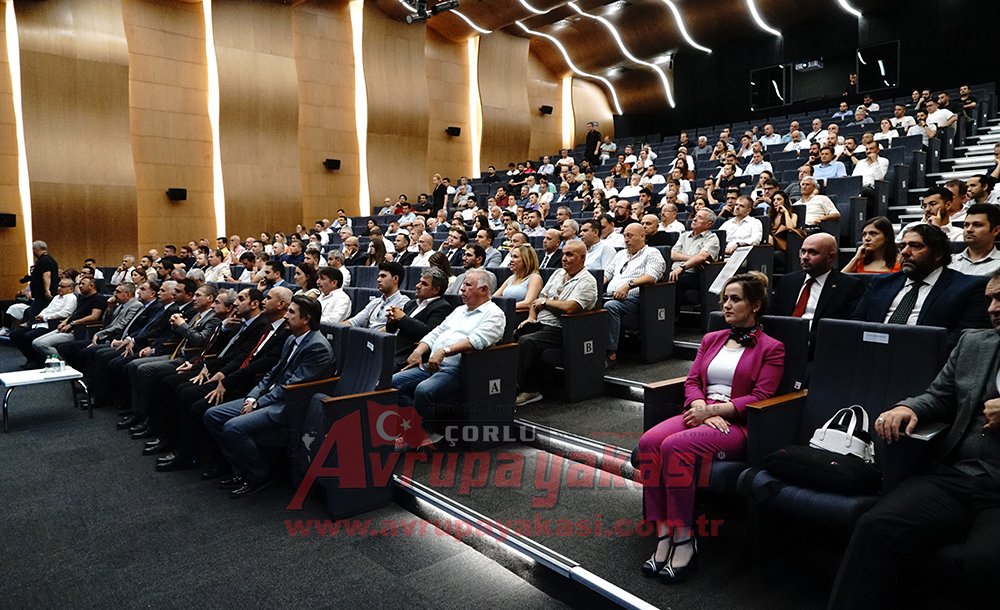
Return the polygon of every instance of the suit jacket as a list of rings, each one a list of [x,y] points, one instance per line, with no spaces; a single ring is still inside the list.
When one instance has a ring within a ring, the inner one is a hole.
[[[946,267],[923,303],[916,325],[945,327],[948,331],[951,345],[957,343],[961,329],[990,328],[984,288],[989,278],[962,274]],[[852,317],[856,320],[883,323],[894,298],[905,285],[906,277],[901,271],[872,281],[857,306]]]
[[[333,361],[333,353],[329,342],[319,331],[310,331],[301,338],[301,345],[291,354],[296,338],[289,335],[284,344],[278,365],[265,375],[249,394],[248,398],[256,398],[255,411],[263,411],[276,423],[281,424],[285,423],[285,393],[284,386],[315,380],[330,372]]]
[[[545,256],[544,252],[539,258],[539,263],[540,267],[549,268],[562,268],[561,262],[563,254],[562,250],[560,249],[551,255],[547,265],[542,265]]]
[[[438,298],[415,315],[411,315],[418,305],[417,301],[413,299],[403,305],[403,310],[407,315],[398,322],[389,322],[386,326],[386,332],[396,332],[396,350],[394,358],[394,370],[398,371],[405,365],[417,342],[442,322],[451,312],[453,308],[445,298]]]
[[[368,255],[367,251],[360,251],[352,257],[345,259],[344,266],[362,266],[366,263]]]
[[[122,337],[130,336],[134,336],[141,332],[156,315],[163,309],[163,305],[156,301],[147,306],[143,306],[122,331]]]
[[[939,422],[951,424],[942,446],[940,456],[945,457],[959,444],[973,418],[982,412],[984,400],[992,389],[988,386],[996,383],[994,374],[1000,361],[1000,334],[993,330],[972,330],[962,333],[946,364],[925,392],[919,396],[908,398],[898,403],[914,409],[920,423]]]
[[[406,251],[400,256],[395,261],[404,266],[409,266],[413,260],[416,256],[416,252]]]
[[[209,366],[210,372],[214,367],[226,377],[223,381],[227,388],[231,390],[230,380],[238,375],[244,377],[248,376],[253,377],[255,381],[273,368],[280,356],[281,349],[288,334],[287,325],[282,324],[275,333],[251,359],[246,368],[241,368],[243,363],[253,352],[264,335],[271,332],[272,327],[265,315],[259,315],[250,325],[226,353],[224,358],[218,358],[219,362],[214,366]]]
[[[464,248],[457,248],[449,255],[446,249],[443,247],[440,251],[448,257],[452,269],[461,269],[464,265],[463,260]]]
[[[731,401],[742,419],[747,404],[772,397],[776,392],[783,374],[785,350],[783,344],[761,332],[754,346],[746,348],[736,368],[732,384]],[[703,338],[696,357],[685,382],[685,406],[698,399],[705,400],[707,391],[707,368],[728,340],[729,328],[707,334]]]
[[[209,309],[201,316],[195,324],[189,324],[197,315],[196,311],[186,323],[173,329],[174,338],[184,343],[184,348],[194,348],[203,346],[215,333],[215,329],[220,326],[221,321],[212,309]]]
[[[819,320],[826,318],[835,319],[850,319],[865,289],[861,280],[842,273],[836,269],[832,269],[819,297],[810,330],[810,345],[815,344]],[[806,273],[801,271],[783,275],[775,293],[773,303],[773,313],[782,316],[791,316],[797,303],[800,290],[806,279]]]
[[[132,299],[114,308],[109,308],[105,311],[103,328],[94,335],[99,342],[109,339],[116,339],[121,337],[121,333],[129,324],[132,320],[143,308],[143,304],[136,299]]]
[[[161,331],[156,338],[149,337],[151,346],[155,349],[155,355],[167,355],[173,352],[176,346],[183,338],[174,328],[170,323],[170,317],[175,313],[181,313],[186,323],[189,322],[198,314],[193,301],[183,305],[179,305],[173,308],[167,315],[162,318],[163,326]],[[199,325],[204,321],[204,317],[199,321]]]

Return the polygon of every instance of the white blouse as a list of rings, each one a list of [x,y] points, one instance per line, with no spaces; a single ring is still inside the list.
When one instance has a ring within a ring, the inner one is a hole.
[[[707,386],[706,397],[721,402],[727,402],[731,399],[732,383],[736,368],[745,349],[742,345],[737,348],[729,348],[724,346],[710,363],[707,369]]]

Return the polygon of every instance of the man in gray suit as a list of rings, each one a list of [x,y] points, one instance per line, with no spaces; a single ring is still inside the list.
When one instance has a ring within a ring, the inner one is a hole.
[[[234,499],[249,496],[269,486],[272,482],[268,460],[261,455],[257,441],[278,441],[284,432],[286,399],[284,386],[311,381],[319,378],[330,370],[333,359],[332,350],[328,341],[319,332],[322,310],[317,300],[303,295],[296,295],[289,306],[286,320],[291,335],[287,338],[277,365],[254,388],[246,398],[227,402],[207,410],[204,416],[205,426],[215,438],[234,471],[234,476],[219,482],[222,487],[231,489],[230,497]]]
[[[996,381],[1000,364],[1000,275],[994,275],[985,288],[992,330],[968,330],[962,335],[947,362],[925,393],[904,400],[875,419],[875,432],[890,443],[914,432],[919,424],[942,423],[950,426],[941,447],[940,459],[925,473],[902,481],[859,520],[842,563],[830,602],[830,608],[894,607],[903,559],[953,543],[961,543],[960,580],[953,589],[954,593],[965,598],[965,607],[987,607],[996,602],[995,571],[1000,562],[1000,434],[1000,390]],[[932,570],[947,570],[947,566],[930,564]]]
[[[82,371],[86,369],[86,361],[81,352],[89,346],[95,346],[106,341],[120,338],[123,331],[142,308],[145,303],[135,298],[136,286],[131,283],[122,283],[116,287],[112,296],[108,300],[108,305],[103,315],[102,324],[102,329],[96,332],[91,340],[81,339],[57,346],[60,356],[72,367]]]

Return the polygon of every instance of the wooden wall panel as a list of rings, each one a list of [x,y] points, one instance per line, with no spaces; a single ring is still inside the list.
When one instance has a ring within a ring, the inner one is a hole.
[[[129,131],[129,84],[127,47],[124,33],[121,0],[56,0],[40,3],[17,3],[20,44],[25,138],[31,191],[34,238],[47,241],[54,256],[64,266],[78,266],[86,256],[93,256],[102,264],[111,264],[126,252],[135,252],[137,235],[135,173]]]
[[[244,236],[264,231],[288,231],[303,220],[301,177],[299,171],[298,121],[298,87],[296,65],[293,50],[292,8],[270,0],[213,0],[213,23],[219,72],[220,98],[220,148],[226,203],[227,233]]]
[[[354,64],[352,42],[352,28],[347,3],[337,0],[326,0],[307,3],[293,10],[294,51],[297,70],[299,103],[298,138],[303,217],[308,223],[323,217],[332,218],[337,209],[343,208],[350,214],[359,214],[360,169],[355,112]],[[341,160],[341,170],[329,171],[321,164],[327,157]]]
[[[427,163],[429,110],[424,28],[410,26],[390,19],[369,2],[364,4],[363,53],[368,104],[367,156],[371,197],[380,204],[385,196],[395,197],[404,192],[412,195],[430,189],[432,172]]]
[[[574,111],[576,123],[575,128],[574,146],[584,143],[586,139],[586,126],[588,122],[595,121],[599,123],[598,131],[605,135],[614,136],[614,123],[611,105],[605,88],[592,82],[578,78],[573,78],[572,93]]]
[[[0,267],[0,295],[5,299],[11,298],[14,293],[22,287],[17,280],[24,276],[29,266],[24,234],[24,222],[19,191],[18,157],[13,95],[6,44],[0,44],[0,213],[14,214],[16,218],[16,228],[0,228],[0,249],[4,254],[4,262]],[[0,11],[0,32],[6,32],[7,26],[5,12]],[[0,9],[4,9],[5,3],[0,2]]]
[[[472,135],[470,126],[469,71],[469,56],[467,42],[452,42],[431,28],[426,28],[427,83],[430,102],[428,123],[427,164],[429,170],[451,178],[452,184],[456,184],[460,176],[472,176]],[[460,127],[462,131],[459,137],[449,136],[444,130],[450,126]]]
[[[507,163],[525,160],[529,157],[531,118],[527,87],[528,77],[528,39],[516,37],[500,31],[481,38],[479,59],[480,91],[483,109],[483,139],[481,158],[483,167],[492,164],[499,167],[506,167]]]
[[[553,74],[534,53],[528,53],[528,77],[527,82],[530,114],[531,118],[530,131],[530,141],[528,158],[534,159],[544,155],[555,155],[562,146],[562,79]],[[553,106],[552,115],[543,115],[538,109],[544,105]]]
[[[201,4],[161,0],[123,0],[123,10],[126,36],[129,44],[130,81],[130,121],[136,180],[139,252],[161,247],[167,243],[182,244],[205,237],[216,237],[212,157],[212,135],[208,112],[208,73],[205,49],[206,31]],[[171,187],[187,188],[187,201],[170,202],[164,192]]]

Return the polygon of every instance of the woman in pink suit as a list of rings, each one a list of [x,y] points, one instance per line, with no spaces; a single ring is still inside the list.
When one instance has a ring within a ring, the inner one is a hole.
[[[711,459],[744,459],[746,444],[745,408],[747,404],[774,396],[783,373],[784,345],[765,334],[758,322],[767,306],[767,277],[754,272],[735,276],[726,283],[721,298],[722,314],[730,328],[705,335],[685,383],[685,408],[683,413],[658,424],[643,435],[639,444],[643,472],[645,516],[656,523],[658,542],[654,555],[643,565],[643,573],[671,583],[683,581],[696,567],[697,544],[693,535],[696,458],[709,455]]]

